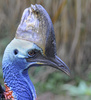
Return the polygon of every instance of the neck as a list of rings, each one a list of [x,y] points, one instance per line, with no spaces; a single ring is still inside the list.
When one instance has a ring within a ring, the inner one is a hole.
[[[15,70],[16,66],[11,65],[13,64],[7,64],[9,65],[5,64],[3,65],[4,80],[5,84],[11,89],[9,90],[13,92],[13,97],[18,100],[35,100],[36,96],[35,89],[30,79],[28,74],[28,70],[20,71],[16,69]],[[4,67],[5,66],[7,65],[7,67]]]

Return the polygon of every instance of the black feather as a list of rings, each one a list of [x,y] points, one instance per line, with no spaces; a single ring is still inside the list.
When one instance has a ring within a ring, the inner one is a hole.
[[[5,91],[1,85],[0,86],[0,100],[3,100],[4,97],[5,99],[4,92]]]

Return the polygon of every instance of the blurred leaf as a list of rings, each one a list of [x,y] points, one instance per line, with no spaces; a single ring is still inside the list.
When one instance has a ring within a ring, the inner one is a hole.
[[[78,96],[87,95],[91,96],[91,86],[87,86],[86,82],[82,81],[81,81],[78,86],[69,85],[67,84],[68,85],[63,85],[62,89],[68,91],[68,94],[72,96]]]

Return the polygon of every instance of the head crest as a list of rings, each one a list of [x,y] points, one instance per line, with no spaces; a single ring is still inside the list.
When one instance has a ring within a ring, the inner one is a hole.
[[[24,10],[21,20],[21,21],[18,27],[16,32],[16,36],[15,37],[19,39],[23,39],[29,41],[30,41],[36,44],[43,49],[43,51],[46,55],[47,56],[55,56],[56,52],[56,46],[55,37],[53,25],[51,20],[46,10],[40,5],[36,4],[37,5],[30,5],[32,6]]]

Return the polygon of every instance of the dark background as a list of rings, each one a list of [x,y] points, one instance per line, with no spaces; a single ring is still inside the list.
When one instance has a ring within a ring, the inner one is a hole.
[[[91,100],[91,69],[91,20],[91,0],[0,0],[0,65],[1,67],[2,65],[2,57],[6,46],[14,37],[22,15],[24,9],[28,7],[32,4],[36,4],[36,3],[40,4],[46,9],[50,16],[53,22],[56,37],[57,49],[57,53],[60,58],[68,65],[71,71],[71,77],[66,76],[65,74],[59,71],[52,68],[46,67],[31,68],[29,71],[31,80],[32,80],[35,86],[38,96],[39,100],[82,100]],[[0,68],[0,83],[3,85],[2,69]]]

